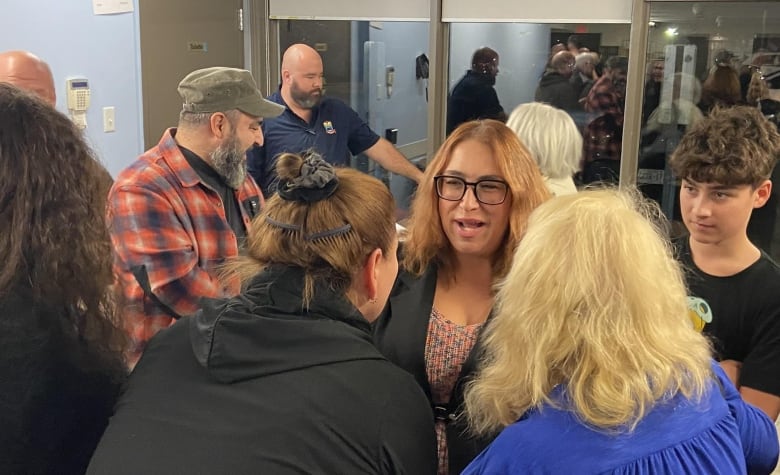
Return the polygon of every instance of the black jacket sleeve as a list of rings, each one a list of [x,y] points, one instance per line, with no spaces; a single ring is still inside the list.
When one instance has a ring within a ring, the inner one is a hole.
[[[398,385],[396,391],[387,397],[381,427],[380,474],[435,474],[438,466],[433,414],[427,399],[417,384],[409,377],[405,377]]]

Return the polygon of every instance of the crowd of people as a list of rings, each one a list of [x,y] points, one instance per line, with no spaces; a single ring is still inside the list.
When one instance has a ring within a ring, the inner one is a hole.
[[[177,86],[183,104],[177,127],[164,131],[161,140],[113,180],[70,119],[55,109],[52,73],[41,59],[22,51],[0,53],[0,255],[6,263],[0,274],[0,423],[0,474],[260,473],[495,474],[538,473],[771,473],[780,453],[775,422],[780,412],[780,269],[747,235],[752,212],[772,199],[772,175],[780,153],[780,132],[762,113],[766,94],[754,83],[756,106],[715,104],[686,130],[668,163],[681,180],[680,211],[687,235],[674,239],[659,206],[636,191],[608,187],[578,191],[574,179],[589,139],[562,103],[585,109],[622,125],[625,59],[610,58],[599,75],[596,58],[574,43],[552,55],[539,92],[549,103],[523,104],[507,115],[492,88],[500,58],[491,48],[480,48],[452,97],[466,104],[473,93],[491,103],[490,114],[448,115],[448,137],[421,172],[342,103],[322,95],[322,62],[314,48],[295,44],[283,54],[281,90],[265,98],[249,71],[219,66],[189,72]],[[344,166],[347,154],[360,152],[419,183],[403,237],[399,240],[394,199],[381,180]],[[613,170],[603,155],[590,171],[601,182]],[[559,94],[564,79],[582,89]]]

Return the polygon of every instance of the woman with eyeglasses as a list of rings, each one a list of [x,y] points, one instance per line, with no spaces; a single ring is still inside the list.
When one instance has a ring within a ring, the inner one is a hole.
[[[490,436],[473,438],[464,433],[466,427],[456,417],[461,408],[463,383],[474,371],[477,352],[474,348],[479,339],[481,329],[491,313],[494,302],[493,284],[506,274],[515,248],[524,232],[527,218],[532,210],[550,197],[538,168],[530,154],[510,128],[495,120],[465,122],[451,134],[428,166],[413,203],[407,238],[401,251],[401,270],[385,309],[375,324],[374,336],[377,346],[389,359],[413,374],[430,400],[436,422],[440,474],[459,473],[491,440]]]

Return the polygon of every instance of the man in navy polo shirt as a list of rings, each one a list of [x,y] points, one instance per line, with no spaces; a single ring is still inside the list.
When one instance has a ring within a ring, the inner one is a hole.
[[[248,170],[268,198],[276,191],[276,179],[275,166],[278,155],[285,152],[300,153],[312,148],[316,150],[329,162],[337,166],[349,166],[352,155],[363,153],[386,169],[419,182],[423,173],[402,155],[390,142],[374,133],[355,111],[338,99],[322,96],[323,63],[320,55],[312,48],[303,44],[296,44],[289,47],[283,55],[281,71],[282,79],[280,90],[269,96],[269,100],[285,106],[285,110],[279,117],[263,120],[262,127],[265,141],[263,146],[254,147],[248,151]]]

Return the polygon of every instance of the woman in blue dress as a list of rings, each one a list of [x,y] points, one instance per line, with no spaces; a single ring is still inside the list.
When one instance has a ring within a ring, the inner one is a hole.
[[[498,289],[496,314],[485,330],[485,352],[481,370],[466,390],[467,420],[476,434],[504,430],[467,468],[463,474],[590,473],[647,474],[652,473],[719,474],[770,473],[778,460],[778,440],[774,425],[761,411],[745,403],[720,367],[712,361],[709,343],[691,327],[682,274],[663,235],[659,211],[631,194],[614,190],[598,190],[556,198],[534,210],[510,271]]]

